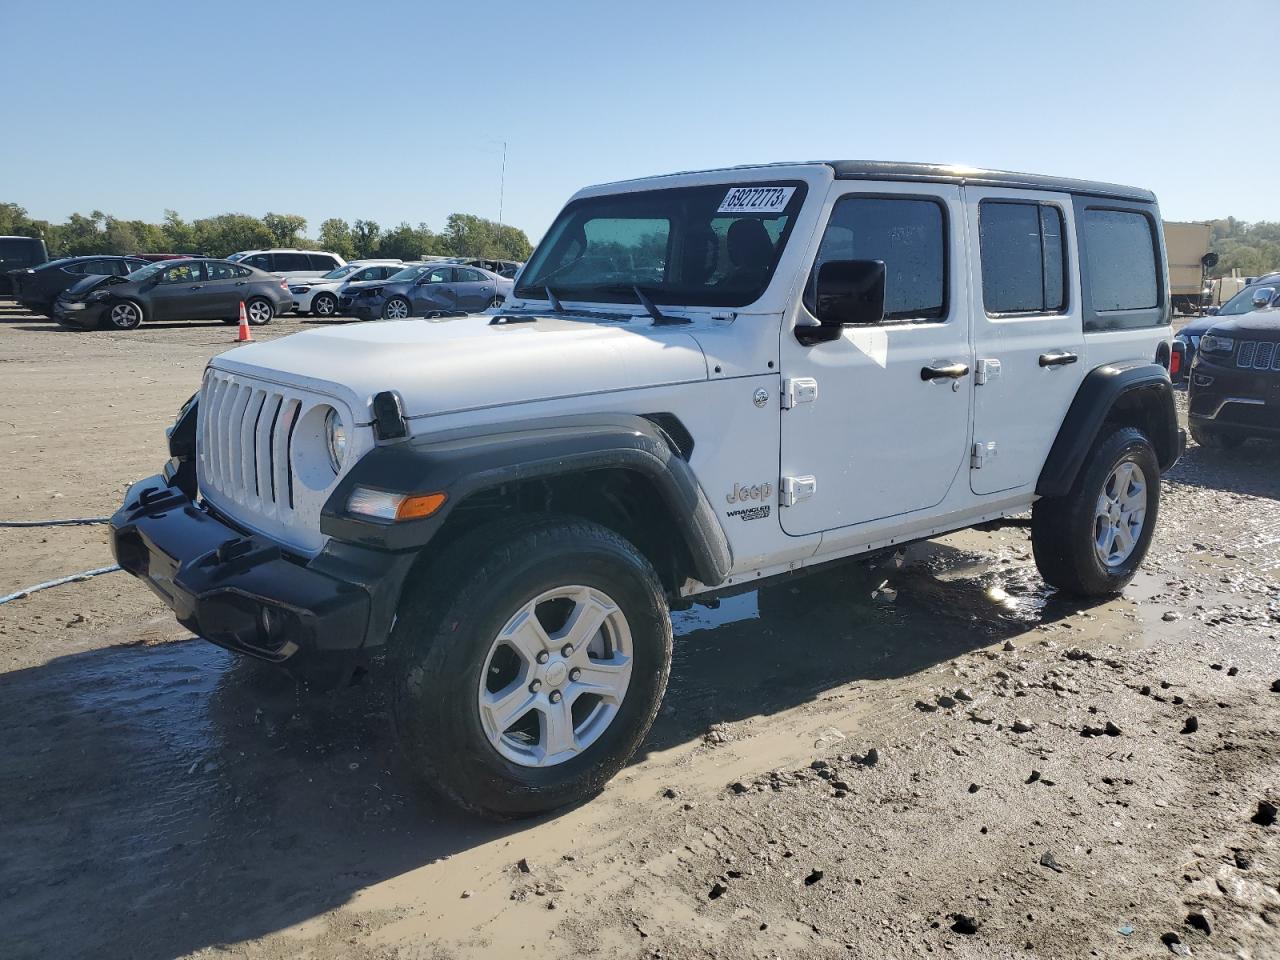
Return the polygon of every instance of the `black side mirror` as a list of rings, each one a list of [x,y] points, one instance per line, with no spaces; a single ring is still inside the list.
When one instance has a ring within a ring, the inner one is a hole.
[[[883,260],[832,260],[821,265],[818,272],[814,299],[816,316],[820,322],[819,327],[796,327],[796,336],[805,345],[836,340],[845,326],[877,325],[883,320],[886,285],[886,269]]]

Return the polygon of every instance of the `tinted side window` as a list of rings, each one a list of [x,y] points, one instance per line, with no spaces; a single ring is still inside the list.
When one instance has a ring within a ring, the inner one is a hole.
[[[270,272],[272,270],[271,259],[271,255],[267,254],[258,254],[243,260],[249,266]]]
[[[201,280],[201,268],[199,263],[185,263],[165,270],[162,274],[159,282],[165,284],[195,282]]]
[[[1065,306],[1065,256],[1062,238],[1062,215],[1057,208],[1050,205],[983,200],[978,208],[984,306],[987,314],[1058,312]]]
[[[1098,312],[1149,309],[1159,306],[1159,298],[1154,240],[1149,219],[1141,213],[1120,210],[1088,209],[1084,218],[1084,230],[1088,264],[1088,283],[1093,309]]]
[[[311,254],[307,256],[310,263],[310,269],[328,272],[336,268],[340,265],[334,257],[321,254]]]
[[[307,255],[295,253],[274,253],[275,270],[280,272],[293,271],[308,271],[313,269]]]
[[[805,302],[811,311],[815,310],[814,295],[817,273],[822,264],[830,260],[882,260],[886,266],[885,320],[936,319],[946,316],[946,227],[944,211],[940,203],[929,199],[854,197],[840,199],[833,208],[807,288]]]
[[[232,279],[238,275],[236,271],[238,268],[229,263],[207,262],[206,267],[209,281]]]

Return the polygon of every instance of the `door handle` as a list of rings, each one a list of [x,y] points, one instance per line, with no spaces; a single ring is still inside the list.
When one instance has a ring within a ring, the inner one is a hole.
[[[247,282],[242,280],[241,281],[237,281],[235,285],[238,286],[245,286]]]
[[[197,284],[189,287],[189,289],[193,290],[197,290],[202,288],[203,284]]]
[[[1042,367],[1049,367],[1066,365],[1076,363],[1079,359],[1077,355],[1069,352],[1062,351],[1043,354],[1039,356],[1039,365]]]
[[[920,370],[921,381],[931,381],[941,379],[960,379],[969,374],[970,370],[968,365],[961,363],[954,363],[935,367],[926,366]]]

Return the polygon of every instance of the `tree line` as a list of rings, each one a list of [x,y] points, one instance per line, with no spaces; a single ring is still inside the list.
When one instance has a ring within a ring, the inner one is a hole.
[[[1210,271],[1213,276],[1228,276],[1237,268],[1242,276],[1256,276],[1280,270],[1280,222],[1261,221],[1250,223],[1230,217],[1212,222],[1212,240],[1211,249],[1220,256],[1217,265]]]
[[[21,205],[0,201],[0,234],[43,237],[51,257],[103,254],[184,253],[221,257],[243,250],[275,247],[298,247],[323,250],[339,254],[346,259],[381,258],[416,260],[426,255],[457,256],[526,260],[533,249],[524,231],[471,214],[456,213],[449,216],[442,231],[433,231],[423,222],[414,227],[405,222],[387,230],[372,220],[324,219],[314,240],[306,236],[308,221],[300,215],[268,213],[259,218],[234,212],[188,221],[168,209],[161,224],[122,219],[96,210],[87,215],[75,213],[59,224],[31,218]]]

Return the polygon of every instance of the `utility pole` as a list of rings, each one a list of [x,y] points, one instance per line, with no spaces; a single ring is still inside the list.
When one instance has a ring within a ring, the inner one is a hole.
[[[507,143],[504,139],[500,180],[499,220],[500,236],[503,225],[503,212],[505,188],[505,170],[507,151]]]

